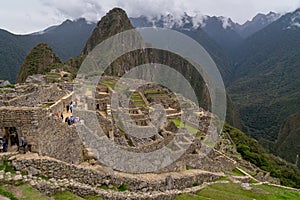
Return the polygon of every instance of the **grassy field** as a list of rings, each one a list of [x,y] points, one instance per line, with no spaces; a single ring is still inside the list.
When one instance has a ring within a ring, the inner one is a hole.
[[[37,190],[26,184],[20,185],[19,186],[13,185],[4,184],[0,186],[0,195],[5,196],[11,199],[12,200],[101,200],[101,198],[96,196],[89,196],[82,198],[68,191],[62,192],[56,194],[52,197],[45,195],[41,193]]]
[[[266,185],[251,185],[252,189],[250,190],[246,190],[241,187],[240,184],[234,183],[217,183],[206,187],[201,190],[196,194],[184,194],[177,196],[175,200],[204,200],[208,199],[219,200],[280,200],[300,200],[300,192],[295,191],[277,187]],[[0,186],[0,194],[9,198],[13,200],[31,200],[35,199],[42,200],[101,200],[101,198],[96,196],[88,196],[83,198],[76,195],[68,191],[62,192],[56,194],[52,197],[42,194],[38,191],[30,186],[25,184],[17,186],[4,184]],[[117,189],[120,191],[122,189]]]
[[[182,127],[180,128],[184,127],[187,128],[190,134],[196,134],[198,131],[199,130],[187,124],[184,126],[184,124],[180,121],[182,120],[176,119],[172,119],[172,120],[177,127]]]
[[[300,192],[295,191],[281,188],[272,186],[264,185],[250,186],[253,188],[250,190],[244,190],[239,184],[233,183],[221,184],[223,183],[217,183],[206,187],[201,190],[196,194],[183,194],[177,197],[176,200],[200,200],[204,199],[225,200],[254,200],[252,199],[259,200],[300,200]]]

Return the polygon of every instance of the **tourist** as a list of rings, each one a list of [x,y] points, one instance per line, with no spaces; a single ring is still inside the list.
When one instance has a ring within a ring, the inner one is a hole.
[[[3,153],[3,138],[0,138],[0,149]]]
[[[69,117],[68,122],[69,127],[71,125],[71,121]]]
[[[25,154],[26,154],[26,150],[27,142],[24,137],[21,137],[21,147],[23,147],[24,153]]]
[[[71,104],[70,107],[70,111],[72,114],[73,108],[73,104]]]
[[[57,113],[54,115],[58,118],[59,118],[59,114]]]
[[[6,136],[4,136],[3,141],[3,152],[7,152],[8,150],[8,141]]]
[[[75,120],[74,116],[70,116],[70,122],[73,123],[75,122]]]

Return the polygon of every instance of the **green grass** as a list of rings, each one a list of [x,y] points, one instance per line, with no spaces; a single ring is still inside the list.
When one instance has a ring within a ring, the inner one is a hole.
[[[225,171],[234,176],[245,176],[245,174],[244,174],[239,170],[236,168],[235,168],[231,171]]]
[[[139,102],[143,103],[143,100],[141,99],[132,99],[130,100],[134,103]]]
[[[252,199],[261,200],[281,200],[285,199],[294,200],[300,200],[300,193],[296,191],[265,185],[253,186],[252,190],[244,190],[239,184],[233,183],[228,183],[224,184],[220,183],[216,183],[206,187],[201,190],[195,195],[187,194],[179,195],[175,200],[194,200],[211,199],[234,200],[254,200]]]
[[[15,88],[15,85],[13,84],[8,84],[3,86],[5,88]]]
[[[128,190],[126,185],[124,184],[123,184],[118,187],[118,191],[122,191],[120,192]]]
[[[10,167],[8,161],[6,160],[5,159],[2,163],[2,165],[0,165],[0,170],[4,170],[6,172],[11,172],[9,173],[14,174],[17,172],[13,169],[15,168]]]
[[[134,105],[137,107],[146,107],[146,105],[142,103],[138,103]]]
[[[198,195],[190,194],[181,194],[183,195],[179,195],[178,198],[177,196],[175,200],[207,200],[211,198],[202,197]]]
[[[14,196],[11,192],[9,192],[2,188],[0,188],[0,195],[7,197],[12,200],[18,200],[18,198]]]
[[[173,119],[170,121],[173,121],[176,126],[179,127],[183,128],[183,127],[187,128],[190,134],[196,134],[199,130],[187,124],[184,126],[183,122],[180,121],[182,120],[177,119]]]
[[[61,192],[54,195],[54,199],[57,200],[82,200],[84,199],[68,191],[64,191],[66,192]]]
[[[165,94],[165,93],[160,91],[154,90],[145,90],[144,93],[145,95],[152,94]]]
[[[74,194],[69,191],[61,192],[57,193],[52,197],[47,196],[41,193],[40,192],[29,185],[25,184],[16,186],[17,185],[10,185],[6,184],[0,186],[0,195],[10,198],[12,200],[48,200],[52,199],[57,200],[102,200],[102,198],[98,196],[94,195],[90,195],[83,198],[80,197]],[[116,187],[115,190],[119,190]]]
[[[54,104],[52,103],[47,103],[43,105],[44,108],[48,108]]]
[[[84,199],[87,200],[102,200],[102,198],[98,196],[88,195],[90,196],[85,196]]]
[[[117,82],[111,81],[106,80],[102,82],[102,84],[110,88],[114,88],[116,83]]]
[[[5,184],[0,187],[0,194],[9,198],[12,200],[31,200],[35,199],[42,200],[48,200],[51,199],[47,196],[41,193],[37,190],[33,188],[29,185],[24,184],[22,185],[11,185]]]
[[[22,192],[22,198],[21,196],[20,200],[29,200],[33,199],[44,200],[50,199],[47,196],[41,193],[37,190],[28,185],[22,185],[20,186],[19,187],[19,188]]]
[[[289,200],[295,199],[299,200],[300,198],[300,192],[298,191],[288,190],[286,189],[273,186],[265,185],[260,185],[256,186],[253,187],[260,189],[261,189],[270,193],[271,194],[273,193],[272,197],[273,197],[274,200],[285,199],[291,199]],[[271,200],[273,198],[268,198]]]

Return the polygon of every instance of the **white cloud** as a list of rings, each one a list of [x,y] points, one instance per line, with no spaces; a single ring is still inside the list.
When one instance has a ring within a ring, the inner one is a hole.
[[[230,17],[234,21],[243,22],[255,16],[258,12],[267,13],[270,11],[281,12],[285,12],[294,10],[300,7],[300,0],[290,0],[286,1],[278,0],[250,0],[246,1],[238,0],[150,0],[90,0],[29,0],[23,1],[17,0],[1,1],[0,14],[0,28],[8,29],[13,32],[22,33],[37,31],[47,27],[51,25],[60,23],[66,19],[75,19],[80,17],[84,17],[91,21],[97,21],[107,12],[114,7],[120,7],[126,10],[129,16],[137,16],[144,15],[152,17],[163,14],[172,14],[175,18],[182,15],[185,12],[193,16],[200,13],[204,15],[212,15]]]

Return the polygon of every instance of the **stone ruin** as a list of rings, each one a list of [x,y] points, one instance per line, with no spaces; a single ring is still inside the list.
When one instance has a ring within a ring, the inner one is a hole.
[[[3,92],[0,96],[0,137],[6,135],[9,140],[9,149],[14,149],[19,142],[21,137],[25,137],[28,143],[28,150],[40,156],[33,158],[9,157],[5,159],[11,159],[14,167],[28,174],[37,174],[58,180],[63,178],[87,185],[91,187],[106,185],[120,186],[126,184],[130,192],[144,191],[160,191],[157,199],[171,199],[172,195],[166,195],[166,191],[180,188],[184,189],[192,186],[196,183],[211,181],[221,176],[224,170],[230,171],[236,167],[236,161],[228,157],[223,153],[215,149],[211,141],[205,142],[211,131],[217,132],[217,124],[210,131],[208,127],[213,118],[212,114],[196,106],[190,101],[179,94],[175,94],[160,86],[150,83],[146,84],[134,91],[127,90],[126,84],[120,84],[116,78],[107,77],[94,88],[90,87],[85,88],[80,97],[74,95],[73,88],[77,83],[63,83],[41,84],[34,83],[18,84],[13,88],[2,88]],[[107,166],[96,156],[93,148],[88,145],[89,141],[79,135],[78,130],[94,131],[87,128],[94,123],[98,123],[108,139],[125,151],[143,153],[151,152],[166,146],[171,151],[178,151],[187,146],[185,153],[174,163],[155,172],[138,175],[120,172],[112,166]],[[81,121],[70,126],[54,115],[63,112],[72,100],[76,102],[76,107],[73,114],[80,116]],[[117,103],[119,107],[115,107],[112,98],[118,88],[122,90],[129,102],[119,98]],[[138,134],[142,133],[146,135],[156,131],[151,137],[139,138],[129,133],[125,130],[134,131]],[[93,111],[97,116],[95,121],[87,121],[85,115]],[[146,181],[149,176],[165,177],[157,182]],[[43,188],[39,186],[38,189],[44,192],[57,190],[50,187]],[[67,189],[76,192],[70,181]],[[77,177],[72,172],[78,171],[81,175]],[[165,116],[165,121],[155,120]],[[132,124],[139,128],[130,130]],[[95,193],[93,188],[88,194]],[[130,80],[131,85],[137,80]],[[178,102],[184,102],[184,107]],[[102,197],[111,198],[103,194]],[[145,199],[152,196],[146,195]],[[102,194],[102,190],[96,193]],[[82,108],[85,112],[81,113]],[[192,177],[191,172],[195,173]],[[93,170],[89,171],[92,166]]]

